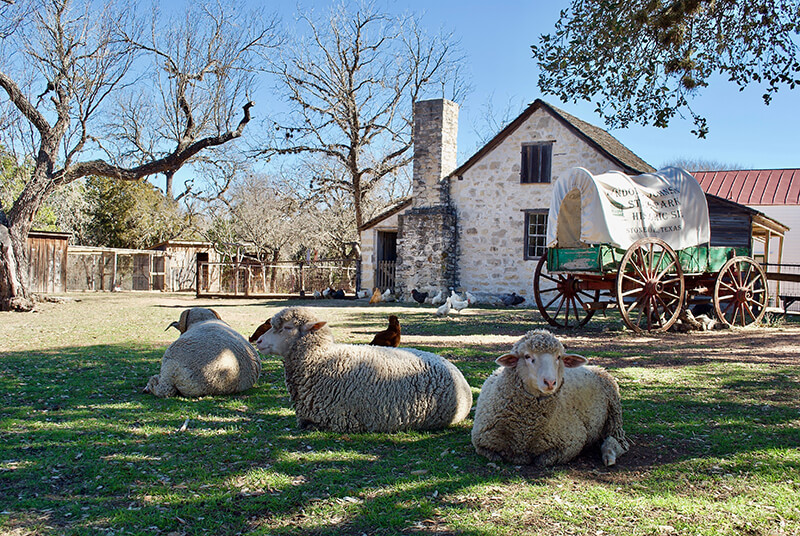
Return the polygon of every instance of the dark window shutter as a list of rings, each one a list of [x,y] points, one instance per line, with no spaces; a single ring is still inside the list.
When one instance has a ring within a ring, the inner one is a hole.
[[[551,182],[551,172],[552,150],[552,144],[540,146],[541,150],[541,159],[540,157],[541,164],[539,176],[539,182],[546,183]]]

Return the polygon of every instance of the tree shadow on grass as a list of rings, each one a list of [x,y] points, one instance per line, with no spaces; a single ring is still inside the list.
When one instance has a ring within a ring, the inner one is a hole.
[[[640,487],[630,492],[654,495],[683,492],[664,489],[663,480],[688,471],[692,477],[714,479],[721,459],[731,460],[722,470],[798,475],[796,459],[747,466],[748,459],[765,451],[799,444],[795,409],[782,400],[779,405],[742,400],[780,379],[758,371],[723,373],[716,393],[660,385],[623,389],[626,429],[636,444],[615,469],[604,469],[594,448],[566,466],[544,469],[491,463],[475,454],[470,443],[471,420],[437,433],[349,434],[299,430],[285,390],[281,361],[265,358],[263,374],[256,388],[235,396],[194,399],[159,399],[140,392],[148,377],[157,372],[163,350],[126,345],[96,346],[4,354],[0,360],[0,486],[0,528],[18,527],[29,532],[82,534],[104,529],[143,533],[232,534],[249,531],[267,534],[372,534],[423,533],[484,535],[495,533],[490,519],[470,524],[463,520],[481,512],[486,486],[497,488],[502,502],[513,486],[546,486],[564,477],[591,485],[616,486],[635,481]],[[495,367],[494,362],[457,362],[475,390]]]

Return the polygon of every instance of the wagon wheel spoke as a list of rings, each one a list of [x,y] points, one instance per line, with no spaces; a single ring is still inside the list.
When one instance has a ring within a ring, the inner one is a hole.
[[[564,297],[560,294],[555,294],[557,295],[544,306],[545,308],[546,309],[550,308],[551,305],[558,299]]]
[[[725,281],[724,280],[720,280],[720,285],[730,292],[732,294],[736,292],[736,288],[732,286]]]
[[[616,296],[624,322],[634,331],[654,330],[661,331],[669,328],[678,318],[684,299],[684,285],[683,272],[676,254],[668,244],[657,238],[644,238],[634,243],[624,255],[618,270],[616,285]],[[636,297],[633,303],[628,303],[632,295]]]
[[[768,301],[768,289],[766,283],[766,276],[761,266],[749,257],[734,257],[726,262],[718,274],[714,289],[714,302],[717,315],[721,321],[729,326],[735,326],[746,327],[760,322],[766,312],[766,305]]]
[[[566,276],[561,274],[553,275],[548,274],[543,271],[546,267],[547,253],[539,259],[534,277],[534,296],[541,316],[551,325],[558,327],[567,328],[579,326],[586,324],[596,311],[583,308],[584,301],[598,300],[599,290],[592,293],[580,288],[580,279],[570,274]],[[549,283],[552,287],[547,289],[542,289],[543,284]]]
[[[541,279],[547,280],[557,284],[563,281],[564,277],[560,275],[556,278],[547,274],[540,274]]]
[[[675,267],[677,263],[673,262],[672,261],[669,265],[656,276],[656,279],[663,279],[670,271],[670,269]]]
[[[622,297],[626,297],[633,294],[637,294],[641,293],[642,288],[635,288],[637,289],[632,289],[621,294]]]

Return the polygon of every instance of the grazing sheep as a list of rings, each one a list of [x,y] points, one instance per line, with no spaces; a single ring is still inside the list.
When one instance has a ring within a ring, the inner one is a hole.
[[[261,372],[261,361],[253,346],[241,335],[220,319],[219,315],[211,309],[193,308],[182,311],[179,322],[174,322],[168,327],[176,327],[182,334],[166,350],[162,359],[160,374],[150,377],[144,392],[160,397],[180,396],[189,397],[228,394],[244,391],[254,385]]]
[[[626,452],[629,446],[622,428],[621,402],[616,381],[603,369],[584,365],[587,361],[583,356],[566,353],[562,344],[548,331],[534,330],[515,343],[510,353],[496,359],[501,366],[485,381],[477,402],[471,440],[478,453],[492,460],[502,459],[515,464],[532,464],[547,466],[570,461],[587,446],[600,442],[603,462],[607,466],[614,465],[618,456]]]
[[[334,343],[330,328],[310,308],[292,307],[281,311],[272,318],[272,328],[256,342],[261,353],[276,354],[284,357],[285,379],[288,391],[296,409],[297,420],[299,427],[314,427],[341,432],[394,432],[404,430],[431,430],[444,428],[466,418],[473,403],[470,388],[460,371],[451,363],[438,355],[417,350]]]

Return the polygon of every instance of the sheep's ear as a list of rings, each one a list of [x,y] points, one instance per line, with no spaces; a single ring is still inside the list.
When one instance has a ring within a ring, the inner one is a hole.
[[[327,322],[323,321],[318,321],[320,322],[305,324],[301,330],[305,333],[310,333],[318,330],[324,326],[325,326]]]
[[[181,314],[178,324],[178,330],[182,333],[186,332],[187,327],[187,323],[190,311],[190,309],[185,309]]]
[[[581,366],[587,363],[588,359],[580,355],[576,354],[565,354],[563,357],[565,367],[569,368],[573,368]]]
[[[512,368],[516,366],[519,358],[513,354],[504,354],[496,359],[496,363],[502,366]]]
[[[210,311],[215,315],[217,319],[221,320],[221,318],[219,314],[213,309],[209,308],[209,312]]]

